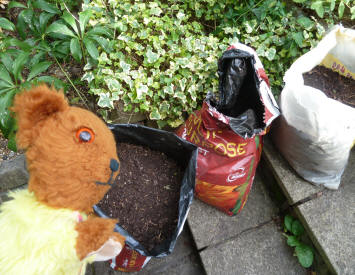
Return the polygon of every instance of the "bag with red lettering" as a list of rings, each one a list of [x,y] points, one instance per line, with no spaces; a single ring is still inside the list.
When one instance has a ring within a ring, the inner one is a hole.
[[[219,93],[218,97],[208,94],[201,109],[192,114],[181,128],[176,133],[183,138],[199,146],[199,150],[196,175],[195,195],[201,200],[223,211],[232,216],[240,212],[245,204],[254,178],[257,165],[260,159],[262,147],[262,136],[266,133],[266,129],[279,114],[277,105],[270,90],[268,79],[261,63],[255,51],[245,45],[237,43],[227,49],[218,62],[219,86]]]

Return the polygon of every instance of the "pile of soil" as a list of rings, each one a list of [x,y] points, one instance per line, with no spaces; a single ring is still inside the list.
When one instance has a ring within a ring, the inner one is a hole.
[[[98,205],[106,215],[113,218],[117,218],[120,225],[148,250],[150,250],[165,240],[171,237],[177,226],[178,216],[178,206],[180,195],[180,189],[183,176],[183,171],[174,160],[167,157],[164,153],[151,150],[145,147],[124,143],[119,143],[117,147],[118,156],[120,160],[120,173],[116,179],[114,185],[104,197]]]
[[[324,92],[328,97],[332,98],[352,107],[355,107],[355,80],[351,78],[345,77],[323,66],[317,66],[308,72],[303,74],[304,84],[318,89]]]

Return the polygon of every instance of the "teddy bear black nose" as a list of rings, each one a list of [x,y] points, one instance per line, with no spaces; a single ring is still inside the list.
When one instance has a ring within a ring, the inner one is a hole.
[[[116,172],[118,170],[119,166],[119,164],[117,160],[113,159],[111,159],[110,162],[110,169],[114,172]]]

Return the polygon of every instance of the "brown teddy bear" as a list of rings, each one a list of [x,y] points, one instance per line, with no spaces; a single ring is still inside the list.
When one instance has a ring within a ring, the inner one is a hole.
[[[93,215],[92,206],[100,200],[108,190],[119,170],[119,165],[114,137],[103,121],[87,110],[69,106],[63,94],[42,85],[20,94],[15,97],[13,110],[18,121],[17,143],[19,148],[26,149],[27,166],[30,175],[28,189],[11,192],[10,196],[14,199],[0,205],[0,275],[17,275],[22,274],[31,275],[84,274],[86,263],[98,260],[105,260],[115,257],[121,250],[124,245],[124,237],[113,231],[117,220],[100,218]]]

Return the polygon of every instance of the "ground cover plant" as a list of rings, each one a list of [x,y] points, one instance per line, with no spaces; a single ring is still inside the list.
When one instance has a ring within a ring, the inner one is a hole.
[[[273,93],[277,96],[283,87],[282,78],[286,70],[295,59],[315,46],[327,29],[339,21],[351,28],[355,17],[354,0],[332,0],[314,1],[302,0],[284,1],[268,0],[262,1],[246,0],[242,1],[222,0],[156,0],[152,1],[134,0],[97,0],[93,1],[35,0],[1,1],[0,14],[0,130],[6,138],[12,138],[16,129],[15,121],[11,118],[9,109],[14,95],[28,85],[44,81],[65,90],[71,100],[102,115],[109,122],[112,110],[118,106],[118,102],[124,102],[124,110],[128,112],[140,112],[146,114],[148,119],[155,120],[159,127],[178,127],[192,111],[198,109],[208,92],[218,92],[217,61],[228,45],[237,40],[253,47],[259,55],[269,77]],[[75,76],[70,69],[76,66],[80,68]]]
[[[284,234],[287,239],[287,243],[290,247],[294,247],[295,256],[297,256],[299,262],[303,267],[307,268],[311,266],[313,262],[314,258],[314,253],[311,247],[307,245],[302,241],[302,237],[305,233],[304,229],[300,221],[294,218],[290,215],[286,215],[284,218]]]

